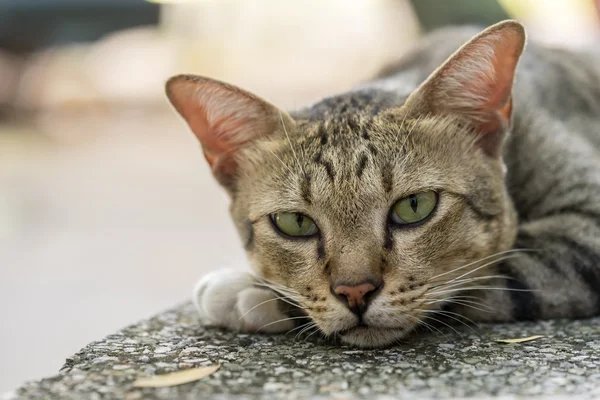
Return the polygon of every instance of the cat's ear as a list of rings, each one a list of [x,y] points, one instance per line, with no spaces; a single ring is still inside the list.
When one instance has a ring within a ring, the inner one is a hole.
[[[427,114],[453,114],[477,132],[479,145],[490,156],[497,157],[501,154],[504,132],[509,125],[512,109],[511,93],[517,64],[524,47],[526,38],[523,26],[515,21],[504,21],[488,28],[467,42],[428,78],[406,101],[406,108],[414,113]]]
[[[232,85],[207,78],[191,75],[179,75],[169,79],[166,85],[167,96],[180,115],[185,119],[192,131],[201,143],[205,157],[210,165],[217,180],[227,188],[232,184],[237,172],[237,152],[257,139],[266,137],[282,129],[282,122],[289,130],[294,124],[293,118],[269,103],[250,93]]]

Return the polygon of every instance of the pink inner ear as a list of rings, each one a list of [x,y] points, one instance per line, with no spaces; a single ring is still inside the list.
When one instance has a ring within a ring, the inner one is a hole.
[[[219,157],[234,150],[244,143],[235,140],[235,132],[240,131],[244,129],[245,121],[238,119],[234,119],[226,120],[224,117],[209,124],[207,110],[200,106],[196,106],[191,103],[183,107],[182,113],[188,116],[186,119],[191,129],[201,143],[206,159],[212,167]]]
[[[226,186],[236,174],[236,159],[235,155],[240,148],[248,145],[251,141],[274,133],[281,117],[291,120],[288,115],[279,113],[277,108],[254,95],[231,85],[206,78],[195,76],[182,75],[170,79],[167,85],[167,92],[169,99],[188,124],[192,131],[201,143],[205,156],[218,180]]]
[[[502,129],[510,120],[512,108],[511,93],[516,66],[524,45],[523,32],[513,26],[504,26],[484,32],[466,45],[448,61],[441,69],[438,75],[431,78],[431,83],[435,89],[433,94],[433,107],[462,115],[473,124],[482,133],[494,132]]]
[[[494,83],[490,82],[490,88],[488,101],[485,108],[497,111],[502,117],[508,120],[510,119],[512,108],[511,94],[514,77],[514,73],[520,53],[516,55],[510,53],[510,51],[504,47],[500,49],[497,48],[490,60],[494,71]]]

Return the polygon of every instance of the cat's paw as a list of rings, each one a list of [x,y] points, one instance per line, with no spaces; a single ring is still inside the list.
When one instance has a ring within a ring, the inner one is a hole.
[[[257,287],[255,278],[251,274],[233,269],[213,272],[202,278],[195,287],[193,295],[194,303],[200,315],[202,322],[208,325],[218,326],[241,331],[259,331],[269,333],[283,332],[293,329],[294,323],[280,309],[280,302],[273,291]]]

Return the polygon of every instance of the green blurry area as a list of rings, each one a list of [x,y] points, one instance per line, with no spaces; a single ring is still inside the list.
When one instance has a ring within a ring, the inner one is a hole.
[[[510,18],[509,14],[506,11],[496,0],[411,0],[412,6],[419,20],[424,31],[430,31],[446,25],[454,25],[471,24],[485,26],[491,25],[500,21]]]

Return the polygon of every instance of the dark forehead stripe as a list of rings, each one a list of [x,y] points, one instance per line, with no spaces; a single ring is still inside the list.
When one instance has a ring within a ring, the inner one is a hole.
[[[320,143],[322,146],[326,145],[328,141],[328,137],[326,133],[323,133],[320,138]]]
[[[323,160],[321,151],[314,157],[314,162],[324,167],[329,178],[333,183],[335,179],[335,171],[331,162],[327,160]]]
[[[346,118],[346,124],[351,132],[359,132],[361,128],[361,125],[359,119],[355,116],[350,116]]]
[[[311,204],[312,202],[311,185],[311,176],[307,174],[301,177],[300,185],[301,195],[304,200],[307,204]]]
[[[376,147],[371,143],[369,143],[369,145],[367,147],[370,152],[373,156],[377,156],[378,152]]]
[[[356,172],[356,176],[360,179],[366,167],[368,162],[368,158],[366,154],[362,154],[359,161]]]
[[[385,91],[377,89],[365,89],[360,91],[356,91],[324,99],[308,108],[294,112],[293,115],[299,118],[312,121],[332,119],[336,119],[342,117],[347,117],[351,118],[359,114],[365,116],[373,116],[378,114],[382,111],[398,105],[402,104],[396,92],[392,91]]]
[[[392,166],[388,163],[384,163],[381,172],[382,184],[384,188],[384,190],[388,193],[392,191],[393,185],[393,171]]]

